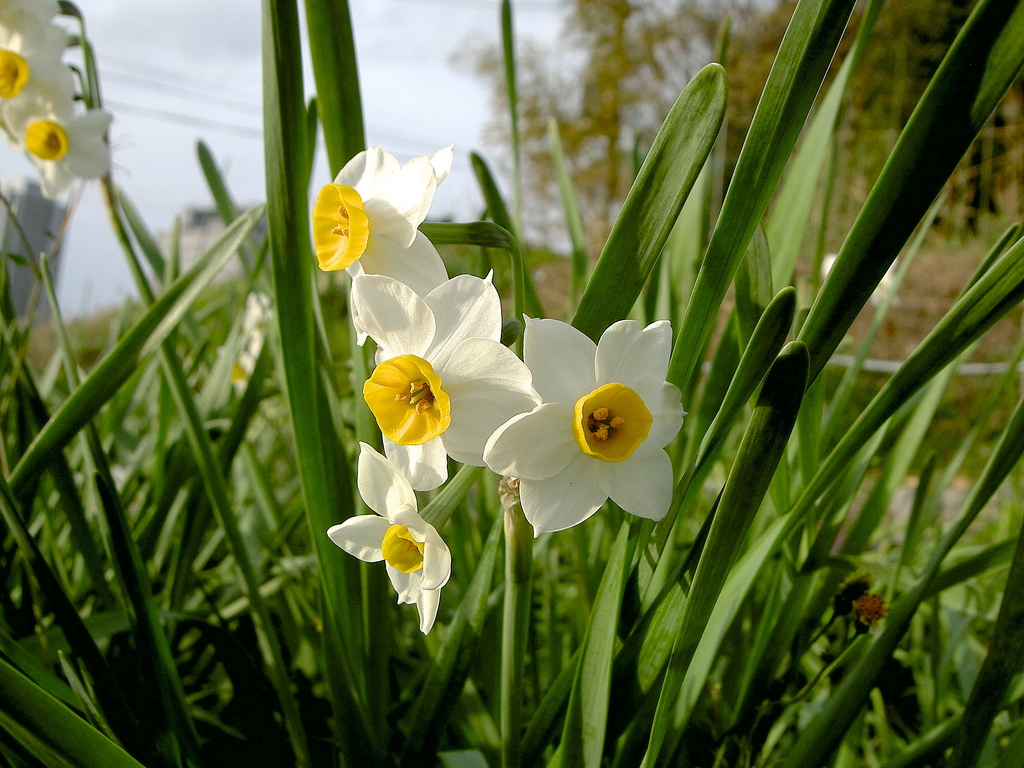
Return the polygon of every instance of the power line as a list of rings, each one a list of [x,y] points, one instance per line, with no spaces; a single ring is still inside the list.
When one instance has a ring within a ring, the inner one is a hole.
[[[259,99],[258,95],[200,78],[184,74],[179,71],[170,70],[110,54],[105,52],[102,57],[104,67],[108,61],[118,66],[130,68],[134,74],[147,73],[151,78],[163,79],[173,84],[191,83],[194,87],[205,90],[218,97],[227,94],[244,99]]]
[[[111,100],[105,100],[105,105],[117,111],[172,123],[207,129],[257,139],[263,139],[263,133],[261,129],[199,117],[185,113],[147,107]]]
[[[164,94],[177,94],[182,98],[200,102],[210,104],[214,95],[178,85],[168,83],[148,77],[114,70],[105,67],[100,70],[101,77],[106,80],[138,85],[142,88]],[[245,102],[216,95],[216,106],[223,108],[232,109],[254,115],[263,114],[260,106],[251,102]]]

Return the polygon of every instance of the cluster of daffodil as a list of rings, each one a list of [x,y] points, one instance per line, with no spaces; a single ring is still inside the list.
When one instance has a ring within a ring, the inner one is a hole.
[[[377,344],[376,367],[363,387],[363,396],[382,433],[386,458],[362,443],[358,466],[358,487],[363,500],[378,516],[357,516],[327,531],[337,546],[365,561],[384,561],[401,603],[416,603],[424,634],[433,626],[442,588],[450,576],[451,554],[435,528],[418,515],[415,492],[436,489],[448,479],[447,457],[518,479],[522,512],[537,534],[567,529],[588,519],[610,498],[627,512],[657,521],[667,514],[673,489],[673,468],[665,448],[680,429],[684,415],[679,389],[665,381],[671,345],[671,327],[664,320],[643,328],[630,319],[613,324],[596,343],[565,322],[526,318],[523,361],[501,343],[501,305],[490,278],[461,275],[449,279],[438,252],[417,227],[423,222],[438,184],[446,177],[452,163],[452,147],[402,165],[378,146],[355,156],[320,193],[313,212],[315,250],[322,270],[347,269],[352,277],[350,306],[361,344],[368,336]]]
[[[42,194],[53,199],[68,192],[76,178],[96,178],[107,174],[110,166],[109,148],[105,137],[111,118],[110,113],[96,108],[76,113],[74,79],[71,68],[61,60],[68,43],[67,32],[52,21],[61,10],[56,0],[0,0],[0,129],[14,149],[24,152],[38,170]]]

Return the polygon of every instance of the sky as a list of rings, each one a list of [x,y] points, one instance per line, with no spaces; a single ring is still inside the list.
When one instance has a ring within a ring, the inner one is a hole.
[[[196,158],[195,143],[201,138],[211,148],[239,205],[265,200],[261,111],[260,0],[78,0],[98,60],[104,104],[115,116],[110,132],[114,178],[134,204],[153,233],[165,232],[186,206],[213,204]],[[484,127],[491,117],[491,93],[465,67],[453,64],[453,54],[470,46],[497,44],[500,32],[498,0],[350,0],[368,142],[380,144],[403,162],[454,142],[457,150],[451,175],[438,189],[430,216],[452,216],[457,220],[474,220],[482,206],[467,158],[470,149],[494,156],[496,149],[484,143]],[[82,316],[119,303],[136,293],[121,250],[114,240],[96,181],[86,184],[68,230],[57,287],[63,315]],[[558,0],[522,0],[514,10],[516,37],[551,43],[561,29],[563,10]],[[32,165],[5,146],[0,149],[0,176],[33,175]],[[312,187],[331,181],[321,147]],[[311,75],[306,84],[308,94],[314,91]]]

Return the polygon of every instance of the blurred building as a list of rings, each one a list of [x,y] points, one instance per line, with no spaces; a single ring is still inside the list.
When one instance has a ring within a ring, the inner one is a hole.
[[[0,189],[10,203],[10,212],[5,205],[0,204],[0,241],[7,265],[11,297],[18,317],[26,317],[34,291],[37,297],[36,322],[50,319],[50,310],[41,285],[33,270],[6,256],[14,254],[33,264],[38,264],[40,253],[46,253],[55,284],[58,282],[62,245],[58,237],[67,212],[67,206],[63,201],[45,199],[36,181],[25,178],[15,178],[3,182]],[[12,221],[12,212],[17,221]]]
[[[209,249],[224,232],[226,228],[216,206],[187,206],[181,214],[181,225],[178,237],[178,247],[180,260],[179,271],[185,273]],[[245,273],[238,254],[235,254],[218,275],[217,280],[241,278]],[[251,236],[252,240],[258,244],[266,237],[266,220],[265,215],[257,224]],[[162,233],[158,239],[158,245],[165,255],[170,253],[171,237],[170,233]],[[252,259],[253,254],[242,249],[246,257]]]

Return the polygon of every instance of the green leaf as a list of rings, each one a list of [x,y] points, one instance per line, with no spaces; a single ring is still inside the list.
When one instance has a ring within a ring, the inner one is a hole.
[[[781,458],[798,414],[806,381],[808,357],[803,343],[793,342],[784,348],[768,373],[724,489],[690,588],[681,622],[677,630],[672,652],[654,720],[650,742],[642,764],[644,768],[653,768],[663,750],[669,755],[673,752],[687,714],[684,699],[679,697],[680,687],[692,665],[694,655],[728,576],[732,564],[760,506]]]
[[[568,232],[572,248],[571,261],[571,269],[570,306],[575,306],[584,288],[589,267],[589,260],[584,232],[584,227],[571,177],[568,168],[562,144],[557,121],[552,117],[548,123],[548,135],[554,173],[558,184]]]
[[[744,257],[741,261],[735,277],[735,289],[736,311],[743,347],[747,346],[754,329],[774,295],[773,288],[771,253],[763,229],[759,227],[752,238]],[[775,284],[784,285],[789,281],[779,281]]]
[[[775,297],[763,312],[743,354],[715,417],[703,439],[695,462],[698,467],[713,453],[731,428],[735,419],[766,375],[783,346],[791,328],[796,305],[796,290],[787,287]]]
[[[816,378],[873,291],[1005,93],[1024,66],[1024,2],[1001,0],[980,0],[957,37],[915,109],[845,241],[835,265],[812,306],[799,337],[807,343],[812,355],[811,380]]]
[[[140,763],[52,696],[19,672],[0,657],[0,726],[44,765],[49,767],[66,766],[73,768],[145,768]]]
[[[668,380],[686,391],[699,366],[714,327],[718,311],[739,264],[765,210],[826,73],[855,3],[851,0],[801,0],[796,7],[755,112],[716,225],[678,333],[669,368]]]
[[[993,725],[993,720],[1001,709],[1012,679],[1024,669],[1024,538],[1018,534],[1017,544],[1003,593],[993,635],[984,661],[965,704],[960,730],[946,768],[972,768],[979,758]]]
[[[475,152],[470,152],[470,158],[472,167],[487,205],[488,214],[495,224],[515,237],[516,227],[509,214],[496,182],[485,160]],[[543,317],[544,313],[539,301],[533,281],[525,265],[520,248],[508,249],[512,263],[514,317],[520,320],[523,312],[527,312],[533,317]]]
[[[561,741],[559,747],[560,765],[566,768],[601,768],[605,743],[605,731],[608,718],[612,671],[612,662],[618,641],[617,633],[628,571],[637,539],[634,529],[640,524],[635,519],[622,525],[613,547],[594,601],[565,717]]]
[[[502,532],[502,517],[498,515],[493,524],[475,573],[438,650],[434,654],[423,680],[422,686],[408,717],[408,731],[399,765],[420,766],[422,756],[434,750],[457,703],[469,674],[488,611],[488,600]]]
[[[325,647],[330,655],[325,663],[333,709],[333,724],[351,763],[376,764],[383,755],[372,737],[356,691],[363,690],[363,620],[358,598],[361,592],[355,563],[338,550],[324,533],[329,527],[355,512],[349,465],[327,413],[331,413],[319,368],[313,270],[314,260],[310,245],[306,160],[307,122],[302,73],[299,22],[294,0],[263,0],[264,133],[269,235],[283,377],[310,537],[314,544],[320,572],[324,611]],[[334,118],[327,116],[323,121],[326,126]]]
[[[765,228],[773,259],[772,270],[774,284],[779,286],[789,284],[792,278],[802,240],[808,226],[820,174],[826,166],[837,121],[851,74],[863,55],[871,31],[883,5],[883,0],[872,0],[862,17],[862,22],[854,45],[837,73],[810,126],[806,136],[791,162],[787,178],[780,188]]]
[[[720,64],[708,64],[683,89],[662,125],[615,222],[573,320],[572,324],[596,341],[609,325],[627,316],[659,258],[670,233],[716,139],[726,105],[726,75]]]
[[[806,510],[829,484],[837,477],[838,472],[867,439],[891,416],[918,391],[1024,297],[1024,240],[1020,240],[992,265],[956,303],[865,408],[807,485],[797,505],[798,511]]]
[[[886,663],[902,640],[919,605],[927,596],[944,559],[980,512],[1024,453],[1024,398],[1018,403],[987,464],[953,524],[947,529],[914,587],[897,601],[887,615],[881,632],[848,672],[840,686],[823,704],[801,733],[795,745],[786,753],[783,765],[795,768],[816,768],[824,763],[855,719],[883,671]],[[1000,264],[996,264],[975,288],[979,287]]]
[[[10,482],[13,492],[16,496],[43,466],[52,451],[60,450],[100,409],[135,372],[141,364],[163,341],[174,328],[195,299],[221,269],[258,220],[263,207],[256,207],[240,217],[191,268],[168,288],[82,383],[80,387],[65,401],[34,440],[11,473]]]
[[[316,102],[322,126],[332,179],[353,156],[365,148],[365,133],[357,64],[351,18],[347,0],[304,0],[310,51],[317,92]]]

